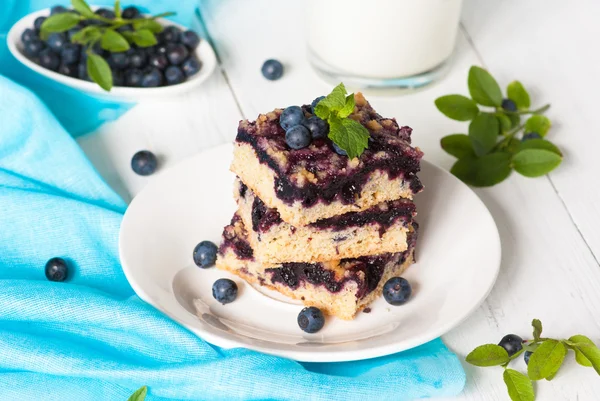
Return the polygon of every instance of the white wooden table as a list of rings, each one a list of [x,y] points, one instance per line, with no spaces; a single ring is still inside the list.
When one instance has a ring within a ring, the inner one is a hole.
[[[549,135],[564,151],[565,159],[560,168],[546,177],[531,180],[514,174],[505,182],[492,188],[475,190],[495,217],[501,234],[503,250],[502,268],[496,286],[484,304],[461,325],[444,336],[445,343],[462,358],[476,345],[498,341],[506,333],[529,336],[532,317],[541,319],[548,335],[559,337],[582,333],[600,344],[600,232],[595,225],[600,224],[600,123],[598,108],[600,52],[597,41],[600,37],[600,2],[593,0],[564,1],[560,0],[466,0],[454,63],[449,74],[444,80],[417,93],[395,97],[367,96],[382,115],[396,117],[400,123],[414,127],[414,143],[423,149],[428,160],[449,168],[454,160],[440,149],[439,139],[446,134],[465,131],[466,124],[451,121],[436,110],[432,101],[438,96],[451,93],[467,93],[466,77],[469,66],[475,64],[487,67],[504,86],[513,79],[520,79],[530,91],[534,105],[553,103],[548,115],[555,124]],[[292,104],[302,104],[330,91],[331,86],[321,81],[311,69],[305,57],[302,2],[277,0],[221,1],[203,1],[200,8],[203,24],[196,27],[214,42],[221,61],[220,68],[207,83],[188,95],[151,103],[141,103],[117,121],[103,126],[95,133],[79,138],[79,143],[102,175],[125,199],[131,199],[151,178],[137,177],[130,169],[130,158],[137,150],[148,149],[161,156],[163,170],[202,150],[234,139],[239,119],[254,118],[261,112]],[[542,382],[535,385],[539,400],[600,400],[600,379],[592,370],[580,367],[570,359],[553,382]],[[468,380],[465,392],[456,399],[464,400],[508,400],[500,368],[479,369],[465,364]],[[270,82],[261,77],[260,68],[266,58],[276,58],[285,63],[285,75],[280,81]],[[522,359],[517,366],[525,370]]]

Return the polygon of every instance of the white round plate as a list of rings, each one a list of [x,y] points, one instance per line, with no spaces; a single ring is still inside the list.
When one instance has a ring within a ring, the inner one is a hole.
[[[34,21],[38,16],[50,16],[50,9],[44,9],[27,15],[13,25],[7,35],[8,48],[15,58],[24,65],[34,71],[48,78],[78,90],[107,99],[136,101],[145,99],[176,95],[186,92],[205,81],[212,73],[216,67],[217,61],[215,53],[208,41],[202,38],[200,43],[195,52],[201,63],[201,70],[181,84],[152,88],[138,88],[114,86],[109,93],[105,91],[95,83],[66,76],[42,67],[31,60],[24,54],[21,36],[25,29],[33,27]],[[165,19],[157,19],[164,26],[174,25],[185,31],[187,28]],[[95,9],[100,7],[91,7]]]
[[[413,284],[413,297],[406,305],[393,307],[380,298],[372,304],[370,313],[359,313],[355,320],[349,321],[328,317],[324,328],[316,334],[306,334],[297,326],[297,316],[302,306],[270,291],[257,290],[239,278],[216,268],[202,269],[194,265],[192,255],[195,245],[204,239],[219,243],[223,227],[229,223],[235,209],[232,193],[233,175],[228,169],[231,160],[232,146],[228,144],[211,149],[183,162],[155,177],[140,194],[135,197],[125,214],[121,227],[119,245],[122,265],[129,282],[138,295],[210,343],[226,348],[244,347],[301,361],[326,362],[366,359],[402,351],[427,342],[449,331],[473,312],[487,296],[495,281],[499,269],[501,253],[499,235],[492,217],[480,199],[465,185],[446,171],[424,160],[420,177],[427,189],[416,197],[420,227],[416,264],[409,268],[404,276]],[[221,305],[212,298],[211,288],[214,280],[226,276],[236,281],[240,290],[237,298],[232,304]]]

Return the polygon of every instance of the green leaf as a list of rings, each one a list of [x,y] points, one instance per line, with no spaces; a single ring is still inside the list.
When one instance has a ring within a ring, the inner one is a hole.
[[[458,160],[451,169],[451,173],[464,182],[475,187],[485,187],[492,186],[505,180],[511,174],[510,159],[510,154],[503,152],[496,152],[484,156],[480,158],[466,158]]]
[[[370,135],[367,129],[361,124],[354,120],[346,118],[342,119],[335,117],[329,119],[330,129],[328,136],[331,140],[347,153],[350,160],[361,155],[364,150],[368,147],[368,139]]]
[[[143,20],[138,20],[133,23],[133,29],[136,31],[144,29],[146,29],[154,33],[158,33],[162,32],[164,28],[161,24],[154,20],[150,19],[141,19]]]
[[[82,29],[76,33],[72,37],[72,42],[81,44],[85,44],[99,40],[101,37],[101,32],[99,28],[94,26],[89,26]]]
[[[351,114],[353,113],[355,106],[355,101],[354,94],[351,94],[346,97],[344,106],[338,113],[338,117],[343,118],[347,117]]]
[[[515,113],[512,113],[508,115],[508,116],[511,122],[511,128],[515,128],[519,126],[520,125],[521,117],[520,115]]]
[[[122,35],[115,31],[107,28],[102,36],[101,43],[102,48],[111,52],[122,52],[127,51],[130,47],[127,41]]]
[[[328,106],[321,101],[315,106],[314,113],[320,118],[324,120],[328,120],[331,113],[331,111]]]
[[[531,356],[528,366],[528,375],[531,380],[540,380],[556,374],[562,364],[567,352],[565,345],[559,341],[550,339],[543,342]]]
[[[112,77],[112,73],[108,64],[105,59],[98,55],[92,53],[88,53],[87,62],[87,71],[90,78],[106,91],[110,91],[113,85]]]
[[[515,170],[526,177],[538,177],[547,174],[559,165],[562,160],[561,156],[548,150],[540,149],[524,149],[519,151],[513,156],[512,163]]]
[[[508,116],[502,113],[497,113],[496,116],[498,118],[501,130],[500,135],[502,132],[506,132],[510,130],[512,126],[512,122]]]
[[[509,395],[512,401],[533,401],[535,397],[533,385],[530,379],[522,373],[512,369],[505,369],[503,376]]]
[[[501,106],[502,100],[502,94],[499,86],[495,79],[484,69],[477,66],[472,66],[469,71],[468,80],[468,86],[471,97],[477,103],[486,106],[494,106],[498,107]]]
[[[479,109],[473,100],[461,95],[456,94],[452,95],[448,95],[440,97],[435,100],[435,104],[439,111],[448,117],[455,120],[462,121],[471,121],[479,113]]]
[[[520,140],[513,137],[512,139],[511,137],[505,149],[505,151],[511,154],[513,154],[517,153],[520,149],[521,144],[522,142]]]
[[[443,137],[441,140],[441,147],[448,153],[458,158],[459,159],[471,157],[475,157],[475,155],[470,138],[464,134],[453,134]]]
[[[155,45],[157,42],[155,35],[149,30],[145,29],[138,30],[140,31],[129,32],[129,35],[125,35],[129,38],[139,47],[147,47]]]
[[[41,31],[46,33],[59,32],[63,32],[68,30],[74,27],[79,23],[80,19],[79,15],[69,12],[64,13],[56,14],[49,17],[43,22],[41,27]]]
[[[580,364],[584,366],[592,366],[600,376],[600,350],[588,337],[581,335],[572,336],[569,340],[577,342],[577,344],[574,348],[576,349],[576,361]]]
[[[532,115],[525,123],[525,132],[527,133],[532,132],[536,132],[542,136],[542,137],[546,135],[549,130],[551,126],[550,120],[546,117],[542,115]]]
[[[129,397],[127,401],[144,401],[146,397],[147,393],[147,386],[143,386],[137,390]]]
[[[490,152],[496,144],[498,135],[500,130],[500,125],[498,120],[495,115],[488,113],[481,113],[475,117],[469,126],[469,136],[473,144],[473,148],[477,156],[482,156]]]
[[[330,94],[327,95],[326,98],[320,101],[319,104],[327,107],[331,111],[338,111],[345,107],[346,101],[346,95],[347,91],[343,83],[341,83],[335,87]]]
[[[516,105],[518,109],[523,110],[527,110],[530,106],[530,98],[528,93],[523,86],[519,81],[512,81],[507,87],[507,95],[509,99],[513,101]]]
[[[577,347],[578,343],[580,343],[594,346],[595,345],[588,337],[581,335],[576,335],[571,337],[570,336],[568,343],[575,353],[576,362],[581,365],[587,367],[593,367],[592,363],[579,351]],[[572,342],[574,344],[569,344]]]
[[[114,10],[116,18],[121,18],[122,12],[120,2],[120,0],[115,0],[114,6]]]
[[[540,320],[538,319],[533,319],[532,322],[533,332],[533,336],[536,341],[539,340],[540,337],[542,332],[542,324]]]
[[[542,149],[547,150],[556,154],[562,157],[562,154],[558,147],[557,147],[552,143],[544,139],[531,139],[524,142],[520,142],[519,148],[520,150],[525,149]]]
[[[507,351],[503,348],[495,344],[486,344],[476,348],[466,356],[466,361],[472,365],[481,367],[498,366],[510,361]]]
[[[84,0],[71,0],[71,3],[74,9],[82,15],[89,18],[95,17],[95,13],[93,11],[89,6]]]

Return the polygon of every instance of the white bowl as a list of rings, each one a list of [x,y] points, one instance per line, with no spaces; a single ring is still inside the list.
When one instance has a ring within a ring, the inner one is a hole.
[[[70,87],[80,90],[86,93],[114,100],[139,100],[154,97],[172,96],[186,92],[204,82],[212,73],[216,67],[217,61],[215,53],[208,41],[202,38],[200,44],[194,52],[202,64],[199,72],[189,78],[184,82],[176,85],[151,88],[138,88],[114,86],[109,93],[105,91],[95,83],[66,76],[42,67],[31,60],[24,54],[24,47],[21,37],[24,30],[32,27],[37,16],[50,16],[50,9],[45,9],[27,15],[14,24],[8,33],[7,40],[9,50],[17,60],[30,69],[46,77]],[[174,25],[184,30],[188,29],[165,19],[157,19],[162,25],[167,26]]]

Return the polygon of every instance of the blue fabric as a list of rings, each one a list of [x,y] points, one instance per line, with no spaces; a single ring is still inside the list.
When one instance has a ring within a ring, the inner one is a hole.
[[[58,4],[69,6],[71,2],[63,0],[0,0],[0,73],[33,90],[42,99],[65,128],[75,137],[92,131],[105,122],[115,120],[132,107],[134,103],[121,103],[88,95],[55,82],[30,70],[18,62],[9,52],[6,41],[6,34],[14,23],[24,16],[32,12]],[[179,0],[175,1],[161,0],[136,0],[131,2],[121,1],[124,6],[135,3],[143,12],[158,13],[165,11],[174,11],[178,14],[170,19],[186,26],[191,26],[191,22],[194,17],[194,10],[197,0]],[[93,0],[92,4],[101,6],[114,4],[114,0]]]

